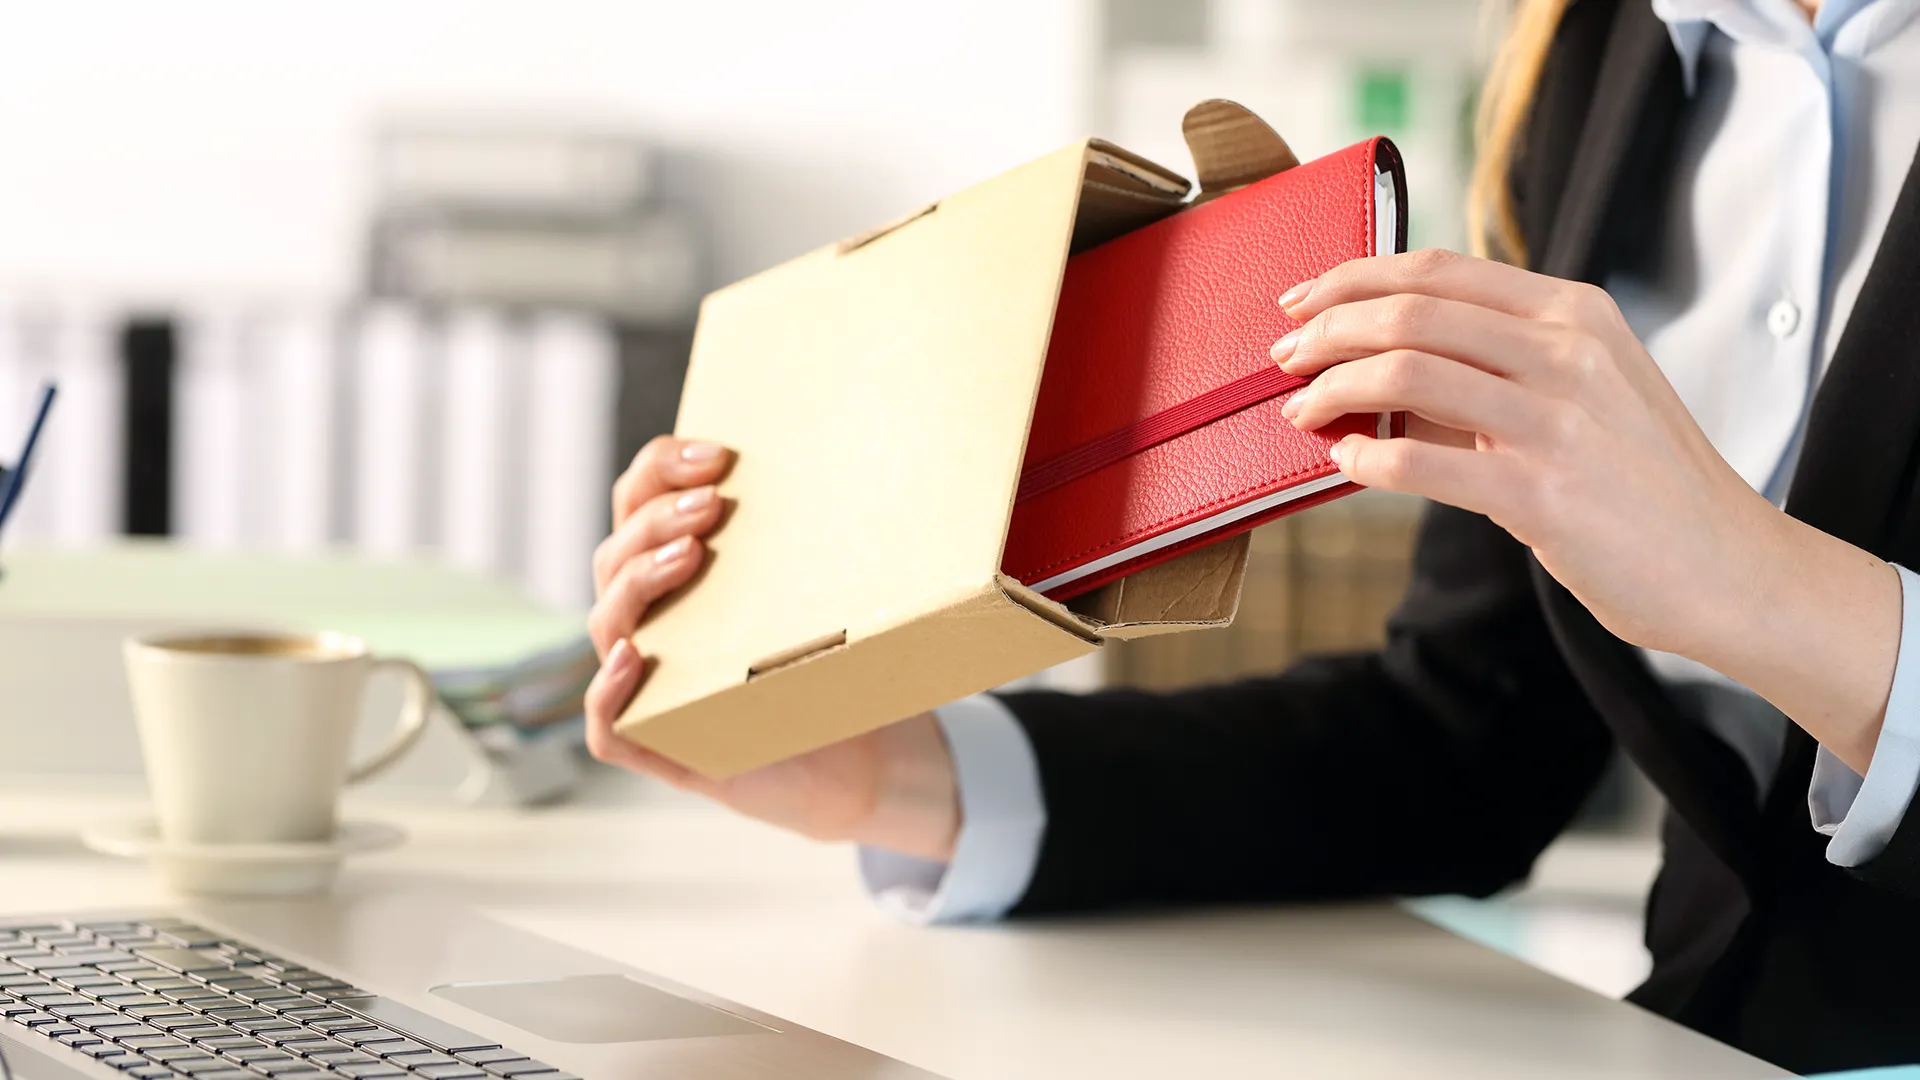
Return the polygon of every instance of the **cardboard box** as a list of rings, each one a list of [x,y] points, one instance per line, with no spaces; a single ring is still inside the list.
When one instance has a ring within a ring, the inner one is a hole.
[[[710,562],[694,586],[654,607],[634,642],[656,666],[616,728],[623,736],[711,777],[726,777],[844,739],[1091,652],[1111,640],[1229,623],[1237,607],[1248,545],[1244,535],[1156,566],[1062,606],[1000,573],[1002,551],[1067,256],[1190,206],[1186,179],[1109,143],[1087,139],[896,220],[713,293],[704,301],[675,431],[731,445],[740,455],[721,492],[736,505],[710,542]],[[1252,114],[1228,102],[1202,102],[1183,124],[1206,199],[1296,164],[1284,142]]]

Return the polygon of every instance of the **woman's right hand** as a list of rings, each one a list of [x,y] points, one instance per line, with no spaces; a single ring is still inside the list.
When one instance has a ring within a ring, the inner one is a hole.
[[[928,713],[722,781],[711,780],[616,735],[613,724],[644,680],[647,664],[629,640],[653,602],[693,579],[706,553],[702,540],[720,524],[724,507],[714,488],[732,462],[731,452],[717,445],[662,436],[649,442],[613,486],[613,532],[598,548],[593,559],[597,600],[587,626],[603,664],[586,693],[589,750],[598,758],[705,796],[745,814],[817,839],[853,841],[939,861],[950,859],[961,821],[952,759],[934,716]]]

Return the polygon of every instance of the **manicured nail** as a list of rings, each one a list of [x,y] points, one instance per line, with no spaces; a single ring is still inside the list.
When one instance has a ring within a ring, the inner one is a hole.
[[[679,457],[682,462],[689,464],[706,464],[717,460],[724,452],[724,448],[717,444],[706,442],[688,442],[679,449]]]
[[[605,662],[607,675],[613,679],[623,679],[629,675],[637,665],[638,655],[636,650],[629,641],[623,638],[615,643],[609,652]]]
[[[1291,421],[1296,419],[1305,406],[1310,396],[1310,389],[1304,389],[1290,397],[1283,403],[1282,410],[1283,417]]]
[[[691,537],[682,536],[662,546],[654,552],[653,559],[656,565],[665,565],[675,563],[686,557],[690,552],[692,545]]]
[[[1295,285],[1280,297],[1278,303],[1285,310],[1290,310],[1301,303],[1310,295],[1316,279],[1310,279]]]
[[[1346,470],[1348,461],[1350,457],[1350,450],[1346,442],[1343,440],[1332,445],[1328,451],[1330,460],[1343,472]]]
[[[676,499],[674,505],[675,512],[680,515],[689,515],[705,508],[711,504],[715,497],[715,490],[711,485],[689,490]]]
[[[1293,354],[1297,346],[1304,327],[1291,331],[1280,339],[1270,348],[1270,358],[1277,364],[1284,364]]]

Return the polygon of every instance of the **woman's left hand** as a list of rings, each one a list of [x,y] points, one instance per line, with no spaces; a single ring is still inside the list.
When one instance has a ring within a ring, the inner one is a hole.
[[[1900,586],[1891,566],[1777,511],[1721,458],[1604,290],[1442,250],[1351,261],[1289,292],[1280,302],[1304,327],[1274,345],[1273,356],[1288,373],[1318,376],[1284,408],[1297,427],[1312,431],[1344,414],[1399,410],[1467,436],[1450,439],[1345,437],[1332,452],[1340,471],[1359,484],[1422,495],[1488,516],[1522,542],[1610,631],[1632,643],[1694,657],[1742,681],[1759,656],[1788,647],[1782,639],[1763,651],[1749,645],[1797,607],[1809,574],[1830,592],[1816,601],[1883,634],[1869,659],[1885,658],[1875,691],[1882,709],[1899,632]]]

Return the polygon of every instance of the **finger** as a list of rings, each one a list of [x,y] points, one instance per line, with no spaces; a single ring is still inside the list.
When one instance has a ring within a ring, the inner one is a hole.
[[[1503,377],[1537,381],[1551,379],[1552,361],[1568,349],[1569,330],[1463,302],[1406,294],[1346,303],[1327,310],[1273,346],[1274,359],[1290,374],[1312,375],[1344,361],[1404,349],[1444,356]]]
[[[590,682],[584,696],[587,747],[592,756],[601,761],[629,768],[637,767],[632,754],[638,748],[614,732],[614,724],[630,702],[645,677],[645,664],[632,644],[623,639],[607,651],[602,665]]]
[[[1361,435],[1349,435],[1333,447],[1329,455],[1346,478],[1368,487],[1420,495],[1457,507],[1499,519],[1510,506],[1515,484],[1500,455],[1402,438],[1378,439]]]
[[[617,528],[639,507],[666,491],[715,483],[724,476],[733,458],[732,451],[715,443],[660,435],[649,441],[638,453],[625,471],[616,479],[612,494],[613,520]]]
[[[630,561],[644,551],[661,546],[682,536],[704,536],[718,526],[724,507],[713,486],[707,485],[680,492],[664,492],[645,503],[596,548],[593,559],[596,594],[603,592],[614,576]]]
[[[610,732],[613,723],[631,700],[642,680],[644,665],[632,643],[622,639],[606,652],[605,658],[586,689],[583,704],[590,731],[597,728]]]
[[[1474,432],[1451,428],[1431,421],[1416,415],[1407,417],[1405,437],[1412,439],[1441,445],[1472,449],[1478,444]]]
[[[1474,258],[1441,249],[1426,250],[1352,260],[1294,288],[1282,297],[1282,306],[1290,316],[1303,322],[1336,305],[1397,294],[1418,294],[1472,304],[1515,315],[1532,316],[1552,308],[1571,286],[1568,282],[1490,260]]]
[[[607,657],[616,644],[634,633],[651,603],[690,580],[703,560],[704,548],[695,537],[682,537],[631,560],[616,574],[588,617],[588,633],[601,656]]]
[[[1312,431],[1349,414],[1405,411],[1452,429],[1486,434],[1513,444],[1531,442],[1544,424],[1544,410],[1552,405],[1544,397],[1513,382],[1446,358],[1416,351],[1398,350],[1343,363],[1321,373],[1314,382],[1288,399],[1281,411],[1299,430]]]
[[[621,640],[609,653],[606,661],[590,683],[585,698],[588,750],[597,760],[658,778],[676,787],[693,789],[705,780],[690,770],[619,735],[613,727],[647,674],[647,666],[629,641]]]

